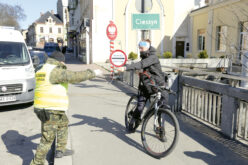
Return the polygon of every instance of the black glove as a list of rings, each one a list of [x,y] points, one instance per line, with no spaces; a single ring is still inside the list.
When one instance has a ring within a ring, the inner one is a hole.
[[[49,113],[44,110],[40,110],[36,109],[34,111],[39,119],[41,120],[39,121],[45,122],[49,120],[50,118],[50,117]]]

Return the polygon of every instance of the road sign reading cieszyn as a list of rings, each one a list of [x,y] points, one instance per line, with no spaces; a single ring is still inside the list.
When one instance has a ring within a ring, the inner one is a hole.
[[[125,53],[121,50],[115,50],[110,56],[110,63],[116,67],[120,67],[124,66],[127,60],[127,57]]]
[[[153,30],[160,29],[160,14],[145,14],[141,13],[143,14],[132,14],[132,29],[147,30]]]

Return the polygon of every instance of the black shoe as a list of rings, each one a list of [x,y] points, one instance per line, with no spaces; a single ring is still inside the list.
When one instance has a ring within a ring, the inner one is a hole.
[[[140,119],[141,115],[141,112],[139,110],[135,109],[132,114],[132,117],[136,119]]]
[[[156,128],[156,132],[158,139],[162,142],[167,142],[167,139],[165,135],[165,131],[164,127],[158,127]]]
[[[129,119],[133,117],[133,111],[130,111],[127,116],[128,116],[128,120]]]
[[[140,126],[141,120],[140,118],[135,118],[135,127],[138,128],[139,124]]]
[[[132,117],[130,122],[129,125],[129,129],[128,129],[130,133],[134,133],[138,127],[141,122],[141,120],[142,119],[138,118],[139,119]]]
[[[141,117],[140,113],[141,114],[136,108],[134,111],[130,111],[128,114],[128,117],[130,121],[129,124],[128,130],[130,133],[134,133],[138,127],[141,122],[140,115]]]
[[[55,154],[55,158],[62,158],[64,156],[69,156],[74,154],[74,151],[72,150],[66,149],[65,152],[63,152],[59,150],[57,150]]]

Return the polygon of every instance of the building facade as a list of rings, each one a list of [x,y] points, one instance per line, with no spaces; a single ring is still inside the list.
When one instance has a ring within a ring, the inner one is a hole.
[[[67,32],[68,32],[69,20],[68,2],[68,0],[58,0],[57,3],[57,13],[60,19],[63,23],[63,30],[64,38],[63,36],[64,42],[64,46],[68,45]]]
[[[64,25],[62,21],[52,12],[54,11],[49,12],[49,11],[44,14],[41,13],[41,15],[33,24],[29,26],[28,31],[28,37],[27,35],[28,40],[27,44],[30,46],[41,48],[43,48],[46,41],[47,42],[53,42],[58,43],[61,45],[63,45],[64,41],[64,32],[63,34]]]
[[[80,4],[80,0],[69,0],[68,8],[69,12],[69,19],[68,34],[67,39],[68,37],[68,47],[72,49],[73,49],[74,55],[77,57],[79,57],[79,44],[80,46],[79,37],[80,27],[82,22],[81,19],[82,19],[81,12]]]
[[[194,9],[204,6],[206,1],[200,0],[189,0],[185,1],[177,0],[172,1],[170,0],[145,0],[145,4],[142,5],[143,0],[106,0],[102,1],[80,0],[69,0],[70,18],[70,39],[74,46],[77,55],[82,58],[85,63],[104,62],[109,59],[110,51],[110,41],[107,37],[106,33],[106,29],[110,21],[112,21],[116,24],[118,32],[117,37],[114,41],[114,49],[122,49],[127,55],[131,52],[139,53],[137,43],[142,39],[150,39],[153,46],[157,49],[158,55],[162,55],[164,52],[168,51],[172,52],[174,57],[180,56],[185,57],[187,53],[191,51],[189,42],[191,39],[189,35],[190,28],[189,24],[190,20],[189,13]]]
[[[241,57],[244,52],[248,51],[248,0],[209,0],[207,6],[204,7],[197,10],[193,10],[190,15],[191,29],[192,40],[190,42],[192,46],[192,56],[197,57],[198,53],[203,50],[207,51],[209,57],[226,57],[234,59],[233,63],[234,62],[240,62]]]

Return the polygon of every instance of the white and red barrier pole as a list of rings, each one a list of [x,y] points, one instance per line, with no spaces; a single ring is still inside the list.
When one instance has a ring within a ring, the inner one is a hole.
[[[110,40],[110,56],[113,52],[114,50],[114,40]],[[111,66],[110,70],[111,74],[111,79],[113,79],[114,75],[114,66],[111,64],[110,68]]]
[[[117,35],[117,28],[113,21],[110,21],[110,22],[107,27],[106,32],[107,36],[110,40],[110,57],[111,55],[114,51],[114,40],[116,39]],[[113,81],[114,75],[114,66],[115,65],[111,64],[111,69],[110,67],[111,71],[110,69],[111,73],[111,77]]]

